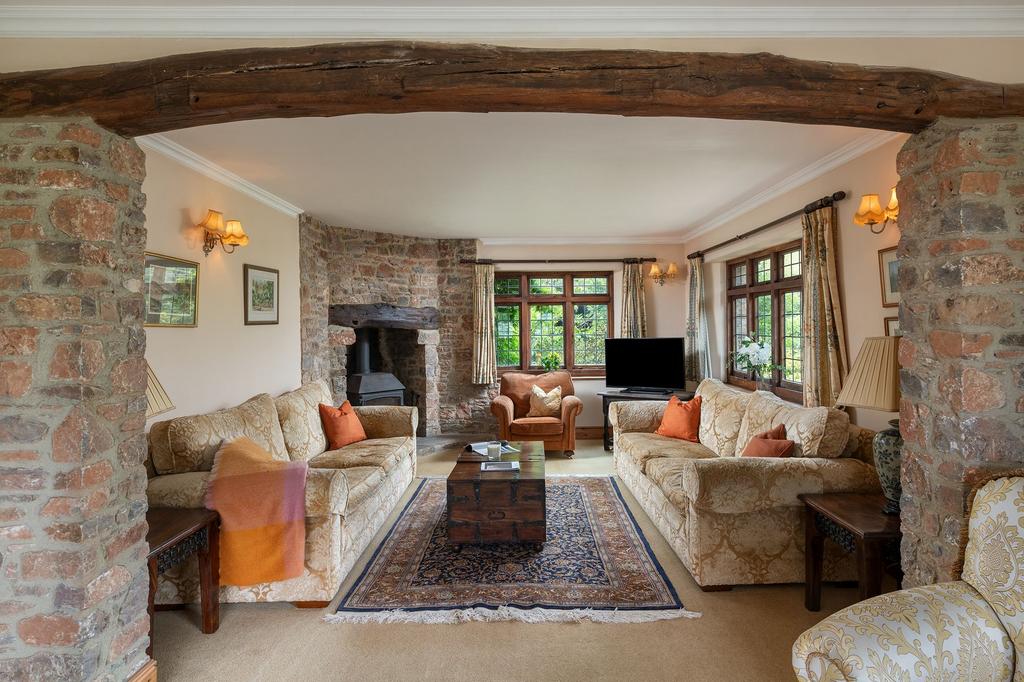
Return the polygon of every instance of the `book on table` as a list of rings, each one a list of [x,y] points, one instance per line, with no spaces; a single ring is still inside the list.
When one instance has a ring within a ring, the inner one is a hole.
[[[516,471],[520,470],[520,463],[517,461],[486,461],[481,463],[481,472],[503,472]]]

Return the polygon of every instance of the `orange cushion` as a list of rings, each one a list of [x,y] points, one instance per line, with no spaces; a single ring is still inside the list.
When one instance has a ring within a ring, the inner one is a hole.
[[[323,404],[319,404],[319,410],[325,433],[329,444],[329,448],[333,450],[341,448],[347,445],[367,439],[365,431],[349,401],[346,400],[339,408]]]
[[[786,457],[792,454],[796,442],[786,439],[786,431],[784,423],[779,425],[768,431],[755,435],[740,454],[745,457]]]
[[[701,396],[697,396],[689,401],[680,401],[677,396],[672,396],[665,411],[660,426],[655,432],[660,435],[699,443],[699,429],[701,409]]]

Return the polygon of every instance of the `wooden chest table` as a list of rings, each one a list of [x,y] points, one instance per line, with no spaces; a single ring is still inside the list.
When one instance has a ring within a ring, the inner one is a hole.
[[[545,463],[543,442],[510,442],[519,452],[502,455],[502,461],[520,461],[520,471],[502,472],[481,472],[481,462],[487,459],[472,452],[463,452],[447,480],[448,537],[450,542],[458,544],[511,543],[543,543],[546,539],[546,517],[544,467]]]

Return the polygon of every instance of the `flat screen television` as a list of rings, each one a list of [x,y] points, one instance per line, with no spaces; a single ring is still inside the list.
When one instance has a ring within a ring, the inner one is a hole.
[[[677,337],[663,338],[609,338],[605,340],[606,385],[611,388],[622,388],[635,391],[649,390],[663,392],[685,388],[685,364],[684,339]]]

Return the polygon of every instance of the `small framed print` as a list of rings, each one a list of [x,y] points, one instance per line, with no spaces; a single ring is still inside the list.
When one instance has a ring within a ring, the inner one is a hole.
[[[188,328],[197,326],[199,272],[199,263],[155,253],[148,252],[144,253],[144,276],[143,280],[144,298],[143,322],[145,327],[179,327]]]
[[[899,324],[899,317],[884,317],[885,333],[886,336],[900,336],[902,335]]]
[[[878,251],[882,300],[883,307],[898,307],[901,300],[898,281],[899,265],[897,258],[897,246]]]
[[[244,264],[243,277],[243,289],[245,297],[244,306],[244,325],[270,325],[279,323],[279,270]]]

